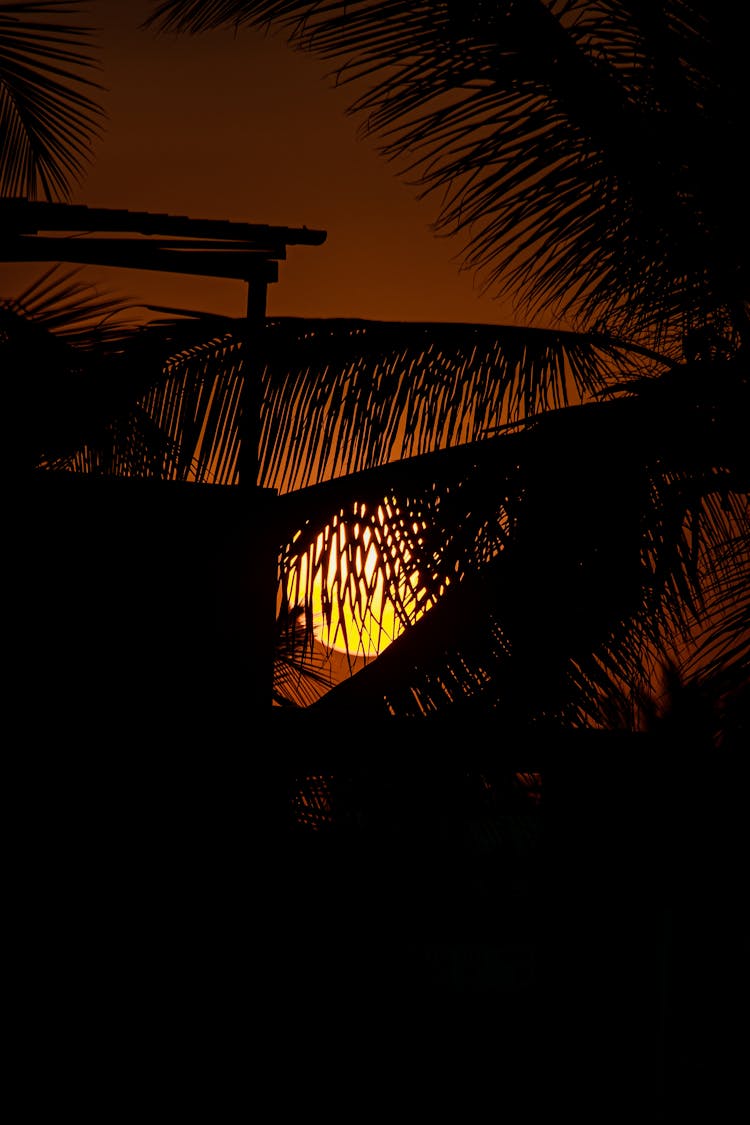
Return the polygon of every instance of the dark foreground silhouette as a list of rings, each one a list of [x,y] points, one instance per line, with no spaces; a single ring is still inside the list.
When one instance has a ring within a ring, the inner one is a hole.
[[[518,1121],[546,1121],[564,1112],[582,1120],[670,1121],[669,1106],[713,1116],[736,1082],[735,1002],[741,938],[737,799],[707,755],[675,768],[675,749],[642,737],[585,734],[509,737],[500,730],[441,721],[441,737],[403,721],[377,722],[358,732],[356,761],[343,738],[298,716],[270,715],[242,740],[219,727],[215,742],[195,742],[188,719],[172,720],[177,739],[154,738],[144,713],[122,742],[113,723],[98,746],[52,741],[32,755],[20,802],[31,961],[26,1020],[44,1005],[46,1037],[59,1042],[68,1082],[71,1052],[103,1076],[130,1055],[181,1082],[208,1083],[202,1115],[237,1099],[300,1113],[315,1089],[334,1119],[358,1120],[392,1111],[395,1098],[409,1115],[444,1108],[472,1120],[487,1103]],[[523,762],[534,768],[531,790],[517,774]]]

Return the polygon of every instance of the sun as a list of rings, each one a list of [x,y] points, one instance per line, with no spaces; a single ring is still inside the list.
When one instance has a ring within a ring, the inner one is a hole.
[[[385,585],[382,573],[377,574],[367,607],[361,612],[348,598],[341,606],[330,598],[330,625],[326,621],[323,605],[324,576],[318,572],[313,583],[313,609],[316,639],[327,648],[368,658],[379,654],[403,632],[405,626],[398,615],[393,601],[384,590]],[[414,575],[413,581],[418,584],[418,575]]]
[[[377,656],[406,629],[403,613],[410,622],[416,620],[426,609],[418,570],[411,568],[409,551],[400,549],[388,525],[392,513],[385,507],[376,509],[376,519],[366,519],[365,504],[355,508],[361,519],[344,521],[334,518],[307,551],[299,556],[288,575],[287,594],[291,604],[299,604],[310,595],[316,639],[326,648],[367,659]],[[401,606],[402,614],[396,609],[396,599]]]

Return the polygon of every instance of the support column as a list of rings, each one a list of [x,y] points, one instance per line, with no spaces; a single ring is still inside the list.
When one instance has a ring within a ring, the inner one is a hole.
[[[266,316],[267,296],[267,281],[257,279],[248,279],[246,315],[246,325],[243,342],[245,354],[243,358],[244,381],[240,427],[239,476],[240,487],[246,492],[257,487],[258,483],[260,432],[260,413],[262,397],[261,374],[262,365],[257,351],[253,354],[253,347],[261,338]]]
[[[240,416],[239,483],[240,538],[243,548],[239,552],[245,578],[241,580],[244,592],[238,608],[244,627],[253,637],[247,676],[252,678],[251,696],[260,711],[272,708],[272,697],[276,618],[277,547],[274,531],[273,490],[259,488],[263,357],[262,340],[266,315],[268,276],[247,278],[248,287],[245,328],[243,343],[243,391]]]

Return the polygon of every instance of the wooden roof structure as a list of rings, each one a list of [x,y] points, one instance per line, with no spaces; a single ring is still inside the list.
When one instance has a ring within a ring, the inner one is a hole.
[[[326,240],[327,232],[305,227],[286,227],[224,220],[196,219],[178,215],[102,208],[12,198],[0,200],[0,261],[52,261],[229,278],[265,284],[278,280],[278,261],[285,259],[288,245],[319,246]]]
[[[278,262],[286,259],[288,246],[319,246],[328,238],[325,230],[189,217],[180,215],[92,207],[19,198],[0,199],[0,262],[59,262],[240,280],[247,283],[246,332],[248,339],[262,324],[266,315],[267,285],[278,281]],[[249,377],[245,383],[240,458],[240,483],[255,489],[257,483],[257,458],[259,395],[258,381]]]
[[[244,355],[239,448],[239,487],[227,490],[150,480],[99,478],[94,475],[44,473],[32,479],[35,535],[28,535],[28,573],[44,568],[31,588],[47,590],[37,601],[34,635],[45,637],[49,648],[78,654],[69,665],[83,671],[99,696],[121,710],[123,699],[136,711],[149,679],[167,684],[170,663],[149,665],[149,653],[160,653],[164,635],[181,638],[175,646],[187,651],[197,644],[216,654],[212,692],[216,699],[231,695],[231,705],[241,714],[249,698],[265,709],[271,702],[275,624],[276,545],[269,530],[274,490],[258,487],[260,377],[255,350],[248,345]],[[250,343],[265,321],[267,285],[278,280],[278,262],[285,259],[288,246],[321,246],[328,234],[322,230],[210,219],[13,198],[0,199],[0,262],[73,264],[241,280],[248,285],[246,316],[236,330]],[[182,670],[162,691],[174,706],[161,705],[165,723],[193,709]],[[60,692],[60,706],[77,686],[62,675],[45,689]],[[104,648],[110,652],[105,671],[90,655]],[[246,593],[252,588],[268,611],[257,612]],[[207,578],[198,590],[192,576],[197,567]],[[76,605],[74,619],[66,618],[65,604]],[[96,580],[89,589],[92,559],[96,562]],[[56,566],[49,572],[50,551],[56,552]],[[186,618],[185,605],[199,606]],[[153,578],[166,574],[168,583]]]

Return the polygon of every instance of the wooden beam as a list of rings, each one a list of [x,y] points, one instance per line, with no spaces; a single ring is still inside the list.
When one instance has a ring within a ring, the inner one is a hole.
[[[107,209],[15,198],[0,200],[0,226],[16,233],[32,234],[41,230],[100,231],[137,233],[145,235],[184,235],[192,237],[239,239],[262,245],[269,242],[287,245],[320,245],[327,239],[327,231],[305,227],[289,227],[210,219],[197,219],[160,213],[138,212],[121,209]]]
[[[278,267],[276,261],[257,251],[249,252],[242,250],[181,250],[169,251],[147,241],[120,239],[79,239],[20,236],[0,239],[0,261],[34,262],[64,262],[92,265],[246,280],[250,279],[270,283],[278,280]]]

